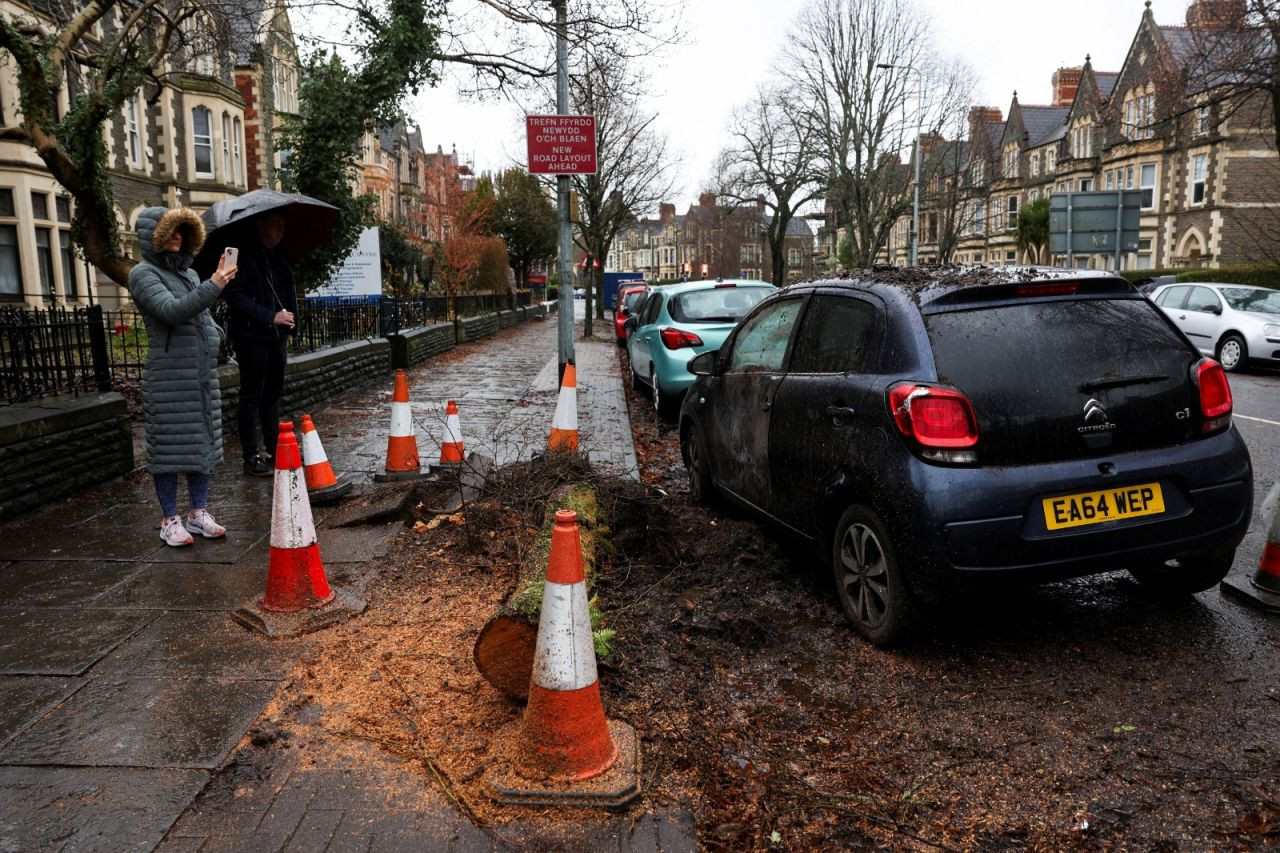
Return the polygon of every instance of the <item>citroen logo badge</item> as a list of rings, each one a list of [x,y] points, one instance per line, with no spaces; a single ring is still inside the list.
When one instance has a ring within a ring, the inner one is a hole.
[[[1108,414],[1105,408],[1095,399],[1090,398],[1084,407],[1084,418],[1086,423],[1095,422],[1105,422],[1109,420]]]

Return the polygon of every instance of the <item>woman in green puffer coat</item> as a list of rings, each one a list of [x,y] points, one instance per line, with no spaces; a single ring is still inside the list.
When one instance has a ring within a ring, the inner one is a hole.
[[[212,470],[222,459],[220,391],[216,369],[221,333],[208,310],[237,271],[234,266],[225,267],[225,255],[210,279],[202,282],[190,266],[205,239],[202,219],[192,209],[155,207],[143,210],[137,219],[136,231],[143,260],[129,273],[128,290],[143,316],[150,342],[142,382],[147,470],[152,474],[164,517],[161,526],[161,539],[171,546],[191,545],[193,532],[212,539],[227,533],[206,510]],[[192,508],[184,520],[177,512],[178,474],[186,474]]]

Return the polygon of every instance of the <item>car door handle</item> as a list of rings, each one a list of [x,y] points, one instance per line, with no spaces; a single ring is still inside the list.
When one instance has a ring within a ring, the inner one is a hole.
[[[844,406],[838,406],[832,405],[825,408],[825,414],[829,417],[837,419],[849,419],[856,416],[856,412],[853,408]]]

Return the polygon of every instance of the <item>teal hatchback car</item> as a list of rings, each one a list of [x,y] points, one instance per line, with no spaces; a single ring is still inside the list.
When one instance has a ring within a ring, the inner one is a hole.
[[[776,289],[773,285],[757,280],[709,280],[653,287],[626,323],[631,326],[627,344],[634,388],[651,394],[655,409],[661,417],[673,416],[683,395],[695,378],[687,369],[688,362],[700,353],[718,349],[743,316],[760,301]]]

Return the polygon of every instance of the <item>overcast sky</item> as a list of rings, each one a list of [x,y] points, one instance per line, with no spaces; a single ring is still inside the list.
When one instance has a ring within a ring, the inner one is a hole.
[[[1090,53],[1096,71],[1118,71],[1144,12],[1143,0],[1074,0],[1067,4],[1051,4],[1045,0],[915,0],[930,13],[940,49],[966,60],[977,74],[981,101],[1006,111],[1016,89],[1022,104],[1051,102],[1051,75],[1058,67],[1079,66]],[[682,157],[681,190],[674,200],[681,211],[696,197],[723,142],[731,107],[747,99],[757,84],[766,79],[790,23],[805,0],[688,0],[684,17],[689,43],[672,49],[652,64],[652,104],[661,127]],[[448,82],[414,99],[409,105],[412,119],[421,125],[427,148],[454,146],[482,172],[525,162],[522,112],[510,104],[481,104],[462,102]],[[1182,25],[1190,0],[1152,0],[1152,10],[1159,24]]]

